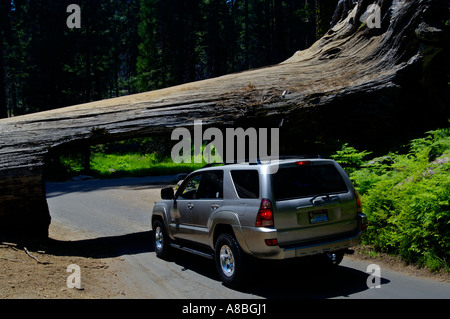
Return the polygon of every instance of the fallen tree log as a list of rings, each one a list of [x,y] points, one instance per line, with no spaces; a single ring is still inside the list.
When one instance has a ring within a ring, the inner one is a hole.
[[[444,29],[444,22],[448,20],[448,2],[438,0],[380,0],[376,2],[381,9],[381,28],[372,28],[360,20],[370,1],[361,0],[349,6],[350,12],[340,9],[335,16],[335,26],[309,49],[295,53],[291,58],[277,65],[155,91],[0,120],[0,230],[47,237],[50,218],[46,200],[43,170],[46,156],[51,149],[74,142],[90,144],[160,133],[168,134],[175,128],[192,126],[194,120],[201,119],[204,126],[281,127],[281,149],[285,152],[298,151],[300,147],[326,143],[331,137],[352,141],[354,145],[383,144],[415,131],[419,132],[440,124],[446,125],[448,116],[448,60],[448,28]]]

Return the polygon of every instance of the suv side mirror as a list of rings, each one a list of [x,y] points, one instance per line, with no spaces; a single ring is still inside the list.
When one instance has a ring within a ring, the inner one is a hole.
[[[169,200],[174,199],[174,189],[171,187],[168,187],[161,189],[161,198],[164,200]]]

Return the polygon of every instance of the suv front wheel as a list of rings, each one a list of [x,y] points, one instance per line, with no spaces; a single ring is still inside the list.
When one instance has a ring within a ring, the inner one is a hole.
[[[153,231],[154,249],[156,253],[157,256],[163,259],[165,259],[169,257],[170,252],[171,248],[170,244],[170,240],[165,228],[164,224],[159,220],[155,220],[153,224]]]
[[[217,270],[219,274],[220,278],[224,284],[235,287],[241,283],[244,276],[244,271],[243,262],[244,256],[242,251],[240,247],[235,238],[231,235],[227,233],[222,233],[218,238],[215,245],[215,261]]]

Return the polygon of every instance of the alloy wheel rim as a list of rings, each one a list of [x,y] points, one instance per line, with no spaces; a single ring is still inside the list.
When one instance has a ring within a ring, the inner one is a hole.
[[[163,235],[161,227],[157,227],[155,231],[155,237],[156,249],[159,251],[161,251],[163,247],[164,242],[163,237]]]
[[[225,276],[230,277],[234,274],[235,269],[235,265],[234,256],[232,252],[230,247],[226,245],[223,245],[220,250],[220,263],[222,271]]]

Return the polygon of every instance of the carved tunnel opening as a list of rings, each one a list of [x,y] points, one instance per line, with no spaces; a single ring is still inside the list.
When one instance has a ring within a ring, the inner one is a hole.
[[[70,142],[54,147],[49,150],[45,160],[44,171],[44,176],[46,181],[66,181],[74,178],[78,175],[91,175],[96,178],[113,178],[126,177],[135,174],[142,176],[144,174],[153,172],[145,170],[153,165],[165,160],[170,156],[170,150],[173,144],[170,139],[170,135],[162,134],[156,135],[138,136],[134,138],[129,137],[110,140],[92,142],[80,141]],[[125,160],[133,160],[133,154],[142,165],[134,168]],[[117,162],[122,158],[122,163]],[[102,163],[109,159],[108,163]],[[104,166],[109,164],[111,167]]]
[[[92,140],[73,141],[50,148],[45,158],[44,169],[45,195],[50,217],[50,223],[48,229],[49,238],[59,240],[82,240],[108,236],[122,236],[134,233],[147,232],[151,229],[150,224],[150,214],[154,200],[159,200],[160,190],[163,186],[176,184],[176,169],[160,170],[152,169],[152,164],[158,165],[158,161],[165,160],[170,153],[171,145],[170,134],[139,135]],[[143,163],[134,171],[127,159]],[[180,167],[178,171],[182,171],[184,167]]]

